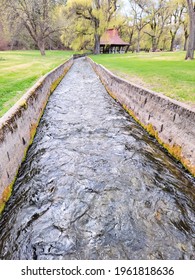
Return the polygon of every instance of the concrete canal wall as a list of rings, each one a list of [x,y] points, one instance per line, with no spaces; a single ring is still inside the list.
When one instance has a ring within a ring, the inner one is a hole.
[[[169,153],[182,163],[185,168],[189,170],[192,175],[195,176],[195,111],[182,103],[173,100],[163,95],[146,89],[136,85],[116,76],[112,73],[102,66],[95,63],[89,58],[87,58],[105,86],[110,95],[118,101],[129,113],[134,119],[138,122],[153,136],[157,139],[159,143],[167,149]]]
[[[4,207],[5,202],[7,201],[11,193],[11,190],[21,164],[24,159],[29,146],[32,142],[39,122],[50,95],[59,83],[71,66],[73,62],[72,58],[67,61],[43,77],[29,90],[27,92],[0,120],[0,213]]]

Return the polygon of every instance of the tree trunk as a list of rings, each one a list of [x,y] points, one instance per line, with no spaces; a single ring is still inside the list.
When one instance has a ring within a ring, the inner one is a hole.
[[[166,43],[167,41],[165,37],[163,40],[163,44],[162,49],[164,52],[166,48]]]
[[[95,55],[100,54],[100,35],[99,34],[95,34],[94,37],[95,41],[94,48],[94,53]]]
[[[157,48],[157,43],[156,36],[152,36],[152,52],[156,52]]]
[[[141,35],[140,37],[141,31],[142,30],[138,30],[137,44],[137,47],[136,52],[138,52],[139,54],[140,50],[140,43]]]
[[[100,36],[98,31],[100,24],[100,20],[98,18],[94,18],[94,28],[95,26],[94,32],[95,30],[94,35],[94,42],[95,40],[94,47],[94,53],[95,55],[100,54]],[[99,8],[99,1],[97,3]]]
[[[41,40],[37,43],[39,44],[37,44],[42,56],[45,56],[45,44],[44,40]]]
[[[171,35],[171,42],[170,51],[173,52],[174,44],[175,38],[175,34]]]
[[[185,33],[184,42],[184,49],[182,50],[187,51],[187,47],[188,35],[189,37],[188,33],[189,32]]]
[[[133,30],[130,34],[129,39],[129,44],[126,49],[125,52],[126,54],[128,52],[130,47],[131,47],[132,44],[133,32],[134,34]]]
[[[187,0],[189,16],[190,18],[190,25],[189,32],[188,45],[185,60],[190,59],[190,60],[194,59],[194,52],[195,36],[195,7],[193,5],[193,1],[191,0]]]

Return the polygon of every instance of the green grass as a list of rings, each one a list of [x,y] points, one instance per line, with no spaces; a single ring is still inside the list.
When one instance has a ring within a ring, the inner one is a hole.
[[[39,51],[7,51],[5,52],[0,52],[0,117],[23,95],[28,88],[29,88],[42,76],[62,63],[71,56],[74,52],[62,51],[47,51],[45,57],[41,56]]]
[[[155,91],[160,92],[174,99],[190,104],[195,104],[195,61],[184,61],[185,56],[185,52],[163,53],[142,53],[136,54],[132,53],[124,54],[109,54],[94,56],[90,57],[96,62],[103,65],[119,76],[120,76],[130,81]]]
[[[190,104],[195,104],[195,61],[184,61],[185,53],[183,52],[176,52],[174,53],[144,53],[134,54],[130,53],[126,54],[114,54],[91,56],[94,61],[103,65],[118,75],[137,84],[164,94],[174,99]],[[32,86],[39,78],[63,62],[73,54],[73,52],[57,51],[47,51],[45,57],[42,57],[38,51],[7,51],[5,52],[0,52],[0,117],[24,94],[26,90]]]

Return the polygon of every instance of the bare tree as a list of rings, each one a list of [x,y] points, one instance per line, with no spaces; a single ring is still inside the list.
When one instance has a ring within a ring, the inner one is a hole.
[[[54,7],[60,3],[66,3],[66,1],[44,0],[10,0],[8,1],[4,0],[4,7],[7,13],[8,20],[19,19],[28,32],[31,37],[35,43],[38,47],[41,53],[41,55],[45,55],[45,45],[46,39],[50,37],[50,35],[56,32],[59,28],[54,28],[52,20],[52,12]]]
[[[127,16],[126,15],[125,20],[126,18],[124,26],[122,27],[122,31],[121,33],[126,35],[129,45],[126,49],[125,51],[126,53],[128,52],[130,47],[132,47],[134,33],[136,28],[135,23],[135,17],[131,17]]]
[[[190,20],[189,27],[189,32],[188,45],[185,59],[194,59],[195,40],[195,1],[191,0],[187,0],[188,9],[189,17],[189,22]]]
[[[137,42],[136,51],[139,52],[140,52],[140,46],[141,36],[141,32],[145,26],[149,23],[147,19],[145,11],[141,5],[138,5],[137,1],[135,0],[136,1],[129,0],[130,5],[133,13],[134,19],[134,24],[137,31]]]
[[[169,24],[170,26],[170,30],[171,40],[170,51],[173,51],[176,35],[183,21],[183,14],[186,8],[184,2],[178,3],[180,2],[176,2],[174,6],[173,7],[173,11],[171,12]]]
[[[185,18],[182,22],[183,29],[184,35],[184,45],[183,50],[186,51],[187,51],[187,45],[189,34],[189,27],[188,29],[189,24],[187,19]]]
[[[158,47],[159,43],[168,19],[169,17],[168,8],[169,10],[168,5],[166,0],[157,0],[159,1],[151,0],[153,1],[145,0],[134,0],[139,6],[140,8],[144,10],[147,15],[148,21],[148,25],[150,29],[146,31],[143,31],[151,38],[152,44],[152,51],[156,51]]]

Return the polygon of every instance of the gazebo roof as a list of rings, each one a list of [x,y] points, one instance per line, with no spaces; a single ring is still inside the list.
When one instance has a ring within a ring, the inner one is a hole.
[[[100,45],[118,45],[125,46],[129,45],[129,44],[123,41],[120,37],[118,33],[118,30],[116,29],[107,29],[103,35],[102,36],[100,40]]]

